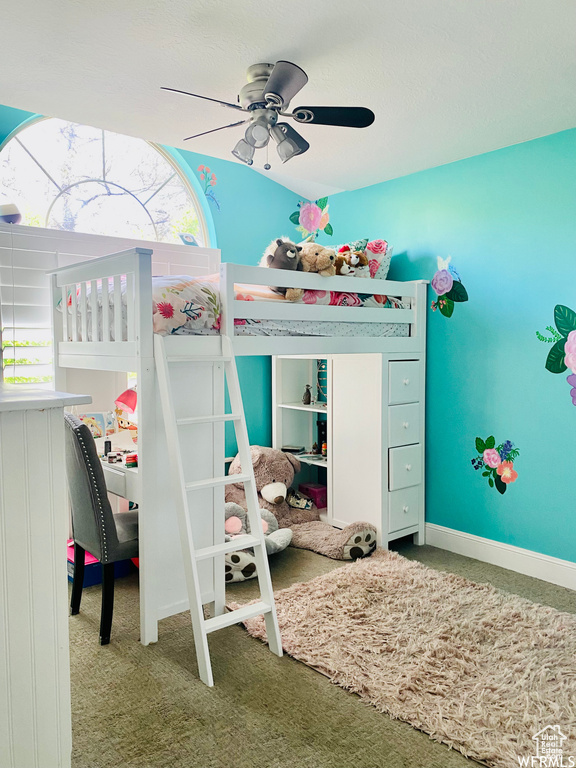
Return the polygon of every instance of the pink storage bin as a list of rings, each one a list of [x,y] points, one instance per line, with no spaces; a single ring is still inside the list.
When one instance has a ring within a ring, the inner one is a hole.
[[[312,499],[317,508],[322,509],[327,507],[327,487],[323,485],[314,483],[303,483],[299,485],[299,491]]]

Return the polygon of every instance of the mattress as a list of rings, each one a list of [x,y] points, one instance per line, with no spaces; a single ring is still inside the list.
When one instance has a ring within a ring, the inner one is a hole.
[[[184,275],[176,276],[153,276],[153,332],[163,335],[217,335],[220,331],[221,306],[219,288],[219,274],[196,278]],[[235,324],[235,335],[242,336],[405,336],[409,336],[409,325],[405,323],[375,323],[290,320],[291,321],[236,319]],[[315,290],[304,292],[298,303],[313,305],[324,305],[378,308],[407,308],[399,298],[377,295]],[[286,302],[285,298],[265,286],[237,284],[235,288],[235,299],[242,301]],[[92,303],[88,284],[87,318],[88,340],[92,340]],[[98,328],[102,327],[102,283],[98,280]],[[124,331],[126,326],[126,288],[124,278],[121,285]],[[109,295],[109,307],[111,336],[114,340],[112,319],[113,299],[110,288]],[[72,313],[72,302],[70,294],[67,298],[68,313]]]

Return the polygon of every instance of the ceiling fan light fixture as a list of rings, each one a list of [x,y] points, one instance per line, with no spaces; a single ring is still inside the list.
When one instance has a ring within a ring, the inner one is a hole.
[[[304,138],[287,123],[279,123],[275,126],[270,131],[277,144],[277,148],[278,154],[283,163],[287,162],[291,158],[307,151],[310,145]]]
[[[256,148],[243,139],[240,139],[233,150],[232,149],[232,154],[237,158],[248,165],[253,165],[253,156]]]
[[[248,144],[257,149],[265,147],[268,143],[270,136],[268,123],[265,119],[261,118],[252,122],[247,128],[245,134],[245,139]]]

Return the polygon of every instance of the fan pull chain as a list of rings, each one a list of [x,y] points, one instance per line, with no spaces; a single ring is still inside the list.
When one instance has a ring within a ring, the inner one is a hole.
[[[268,143],[266,145],[266,162],[264,165],[264,169],[266,170],[270,170],[271,166],[269,163],[269,158],[268,154],[269,150],[269,140]]]

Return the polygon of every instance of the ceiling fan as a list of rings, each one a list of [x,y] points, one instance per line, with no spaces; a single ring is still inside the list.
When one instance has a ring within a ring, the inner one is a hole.
[[[274,64],[261,63],[250,66],[247,71],[247,84],[242,87],[236,104],[172,88],[163,89],[215,102],[246,114],[245,119],[217,128],[187,137],[183,140],[189,140],[214,132],[241,125],[248,124],[244,137],[238,141],[231,154],[248,165],[252,165],[255,150],[267,147],[271,136],[277,146],[277,152],[283,163],[309,150],[309,143],[287,122],[279,122],[279,117],[288,117],[299,123],[362,128],[371,125],[375,118],[373,111],[363,107],[340,107],[302,106],[287,112],[291,99],[309,82],[306,73],[294,63],[281,60]],[[268,171],[271,167],[267,161],[264,167]]]

